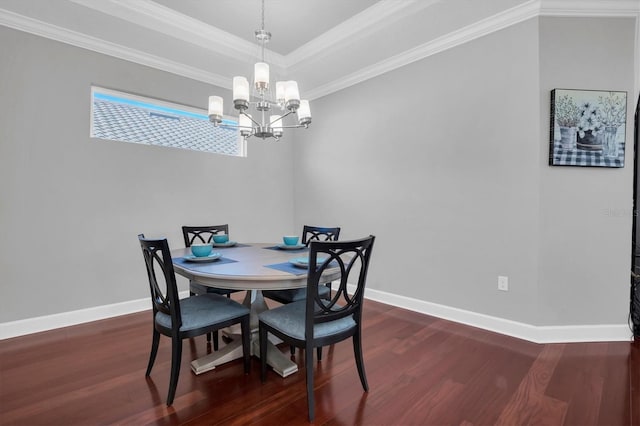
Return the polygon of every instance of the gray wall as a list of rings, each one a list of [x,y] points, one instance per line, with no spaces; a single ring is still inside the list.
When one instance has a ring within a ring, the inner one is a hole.
[[[540,21],[540,93],[543,119],[549,116],[549,91],[554,88],[578,88],[583,89],[627,91],[627,119],[625,167],[612,169],[541,166],[540,185],[540,216],[539,323],[544,325],[567,324],[626,323],[629,305],[632,235],[633,184],[634,52],[635,27],[632,19],[547,18]],[[548,124],[541,122],[541,157],[548,151],[544,145],[548,132]]]
[[[293,232],[292,150],[290,141],[277,144],[250,143],[248,159],[182,150],[89,139],[91,83],[102,86],[206,108],[207,96],[224,90],[166,73],[20,32],[0,27],[2,62],[0,69],[0,265],[1,276],[0,323],[148,297],[148,284],[136,235],[167,236],[172,247],[183,247],[180,225],[230,223],[231,238],[239,240],[276,241],[283,234]],[[181,289],[187,289],[185,280],[180,280]]]
[[[246,159],[89,139],[90,83],[204,107],[207,95],[224,91],[166,73],[0,27],[3,62],[0,72],[0,261],[3,295],[0,304],[0,323],[147,297],[146,279],[135,234],[166,235],[173,246],[181,246],[180,224],[229,222],[233,239],[272,241],[307,224],[342,226],[344,239],[375,233],[378,238],[368,284],[372,289],[534,325],[624,324],[627,316],[631,220],[632,166],[632,152],[628,151],[625,169],[552,168],[547,165],[549,92],[552,88],[610,89],[633,91],[633,19],[535,18],[433,56],[313,102],[314,123],[308,131],[295,133],[295,140],[277,144],[250,143]],[[497,275],[509,275],[510,292],[497,292]],[[605,57],[600,59],[582,46],[590,46]]]
[[[343,226],[345,239],[373,233],[378,236],[368,285],[373,289],[535,325],[624,324],[628,313],[628,299],[631,217],[607,218],[601,213],[608,208],[632,208],[632,152],[628,151],[625,169],[557,168],[548,167],[549,92],[553,87],[633,90],[634,19],[593,19],[535,18],[365,82],[314,102],[314,128],[295,146],[295,219],[298,227],[305,223]],[[510,292],[497,292],[497,275],[509,276]],[[593,47],[604,59],[582,52],[582,46]]]

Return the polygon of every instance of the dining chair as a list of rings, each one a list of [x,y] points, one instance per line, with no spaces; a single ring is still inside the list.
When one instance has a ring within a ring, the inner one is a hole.
[[[268,333],[275,335],[287,344],[302,348],[305,352],[306,385],[309,422],[314,420],[314,378],[313,349],[334,344],[352,337],[354,353],[358,373],[364,391],[369,391],[364,366],[361,338],[362,306],[368,268],[375,237],[371,234],[369,237],[348,241],[314,241],[310,243],[309,266],[309,274],[307,280],[307,297],[308,298],[259,313],[259,334],[262,383],[266,381],[267,367],[266,358]],[[328,269],[337,270],[339,276],[333,281],[340,284],[329,300],[322,298],[318,289],[324,286],[322,276]],[[357,283],[353,294],[347,293],[347,284]]]
[[[250,372],[250,310],[238,302],[217,294],[207,294],[179,299],[174,269],[167,239],[146,239],[142,233],[138,237],[143,253],[150,287],[154,323],[151,352],[145,376],[150,375],[157,353],[161,334],[170,337],[172,341],[172,351],[170,380],[166,406],[172,405],[180,372],[182,348],[182,340],[207,333],[239,323],[241,328],[245,375]]]
[[[323,227],[303,225],[302,244],[308,246],[313,241],[334,241],[338,240],[341,227]],[[307,292],[307,288],[298,288],[296,289],[274,290],[263,290],[262,292],[264,297],[275,301],[282,304],[287,304],[306,299]],[[331,284],[330,282],[319,288],[322,298],[329,298],[331,293]],[[290,346],[291,356],[295,355],[295,346]],[[318,357],[322,358],[322,349],[318,347]]]
[[[229,227],[227,223],[222,225],[200,226],[182,226],[182,230],[185,247],[189,247],[195,243],[207,244],[212,242],[213,235],[220,234],[229,234]],[[233,290],[209,287],[198,283],[190,279],[189,284],[190,295],[197,295],[210,293],[224,295],[230,298],[231,294],[241,290]],[[211,333],[207,333],[207,341],[210,342],[213,335],[213,346],[214,350],[218,350],[218,331]]]
[[[303,225],[302,244],[308,246],[313,241],[334,241],[338,240],[341,227],[322,227]],[[283,304],[290,303],[306,299],[307,288],[300,288],[298,289],[276,290],[263,290],[263,296],[267,298]],[[325,283],[325,288],[319,288],[323,297],[329,297],[331,290],[331,283]]]

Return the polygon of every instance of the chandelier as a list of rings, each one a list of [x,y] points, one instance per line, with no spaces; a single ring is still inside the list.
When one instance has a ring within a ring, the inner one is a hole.
[[[255,36],[261,48],[261,61],[254,65],[253,101],[250,94],[250,86],[247,78],[240,76],[233,77],[233,101],[234,107],[238,112],[238,125],[222,124],[226,127],[238,128],[240,135],[245,139],[254,136],[264,139],[271,138],[278,140],[283,134],[285,128],[307,128],[311,122],[311,114],[308,100],[301,100],[297,82],[292,80],[288,81],[276,81],[274,98],[269,78],[269,66],[265,61],[265,44],[271,39],[271,34],[264,29],[264,0],[262,2],[261,29],[255,31]],[[208,110],[209,119],[216,126],[221,125],[223,118],[223,98],[219,96],[210,96]],[[298,124],[292,125],[283,125],[283,119],[296,112]],[[251,106],[256,111],[252,114],[248,113]]]

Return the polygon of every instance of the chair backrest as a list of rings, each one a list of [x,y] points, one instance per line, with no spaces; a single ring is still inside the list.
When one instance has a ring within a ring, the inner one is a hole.
[[[227,223],[222,225],[202,226],[182,226],[182,229],[185,247],[189,247],[195,243],[211,243],[213,235],[218,234],[229,234],[229,227]]]
[[[356,240],[344,241],[312,241],[310,245],[309,264],[309,273],[307,283],[306,330],[306,336],[312,336],[314,324],[336,320],[351,315],[359,325],[362,312],[362,305],[369,263],[375,238],[371,235],[368,237]],[[326,270],[335,267],[339,269],[340,276],[332,282],[339,282],[339,286],[335,290],[330,300],[323,299],[318,292],[318,286],[324,282],[322,275]],[[355,292],[351,295],[347,293],[347,284],[356,282]]]
[[[154,314],[159,311],[171,316],[172,322],[172,328],[175,332],[182,326],[179,298],[173,265],[168,243],[166,238],[160,239],[146,239],[143,234],[139,234],[138,237],[142,250],[148,276],[153,310]]]
[[[304,225],[303,228],[302,240],[302,244],[308,246],[311,241],[337,241],[339,237],[340,227],[321,227]]]

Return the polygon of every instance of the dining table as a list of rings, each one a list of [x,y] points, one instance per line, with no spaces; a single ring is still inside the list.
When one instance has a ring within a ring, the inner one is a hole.
[[[239,243],[231,242],[222,244],[214,244],[213,253],[205,259],[192,257],[190,248],[174,249],[171,253],[175,272],[201,285],[218,288],[236,290],[248,290],[242,303],[250,309],[251,339],[251,354],[259,357],[258,315],[269,308],[262,294],[262,290],[276,290],[306,288],[308,271],[304,265],[310,251],[303,245],[288,246],[275,243]],[[229,330],[225,335],[232,340],[217,351],[208,354],[191,362],[192,370],[196,375],[211,370],[216,366],[242,357],[242,347],[241,340],[235,332]],[[296,372],[298,367],[288,354],[283,353],[276,345],[277,341],[268,340],[267,362],[277,374],[286,377]],[[323,275],[323,280],[331,281],[340,275],[338,268],[328,268]]]

